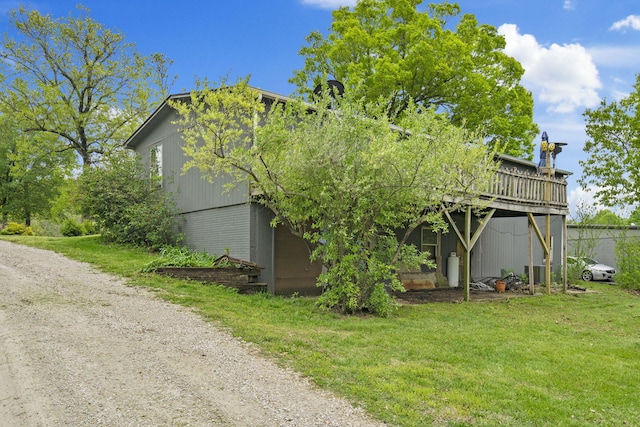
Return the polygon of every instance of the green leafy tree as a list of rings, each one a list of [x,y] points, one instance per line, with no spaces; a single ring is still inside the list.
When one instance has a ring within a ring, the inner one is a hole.
[[[596,211],[595,207],[584,202],[580,202],[577,207],[570,222],[577,228],[577,236],[573,239],[569,239],[569,255],[580,258],[586,258],[593,259],[596,247],[603,234],[604,230],[598,225],[602,225],[596,217],[601,213]],[[567,264],[567,273],[570,280],[574,282],[582,279],[582,272],[584,265],[580,262]]]
[[[590,139],[585,143],[584,150],[587,154],[587,159],[579,161],[584,170],[579,182],[585,188],[595,188],[595,198],[606,206],[625,205],[632,205],[640,202],[640,75],[638,75],[632,92],[626,98],[608,103],[605,99],[597,109],[587,109],[584,114],[586,121],[586,133]]]
[[[631,213],[628,220],[629,225],[636,225],[636,226],[640,225],[640,207],[636,207]]]
[[[60,224],[69,218],[81,218],[81,211],[77,203],[78,181],[77,177],[71,176],[66,179],[60,190],[60,194],[53,201],[51,209],[51,219]]]
[[[456,3],[431,4],[421,8],[422,0],[361,0],[351,9],[343,7],[333,12],[331,31],[326,37],[319,31],[312,32],[307,38],[308,45],[300,50],[305,59],[304,68],[295,72],[291,82],[297,85],[300,93],[307,94],[329,77],[343,82],[346,90],[369,101],[388,98],[390,111],[402,111],[414,103],[424,108],[434,107],[446,114],[453,124],[473,130],[482,130],[489,146],[503,148],[507,154],[531,157],[533,150],[533,140],[539,129],[533,122],[533,100],[531,94],[519,84],[524,70],[518,62],[504,53],[505,41],[494,26],[479,24],[473,15],[466,14],[460,17],[454,31],[448,22],[459,17],[460,9]]]
[[[19,130],[19,125],[13,120],[6,116],[0,116],[0,210],[4,218],[18,218],[29,226],[34,215],[48,217],[54,200],[59,195],[65,179],[71,172],[75,159],[72,153],[62,150],[58,140],[49,135],[42,135],[26,134]]]
[[[616,242],[616,249],[615,247],[616,257],[617,271],[615,275],[615,280],[622,288],[627,289],[640,290],[640,239],[634,236],[628,235],[622,235]]]
[[[91,168],[85,168],[78,182],[78,199],[84,214],[98,225],[104,239],[118,243],[159,248],[164,245],[175,244],[178,239],[176,223],[176,209],[170,194],[164,192],[155,180],[147,178],[149,174],[142,167],[133,153],[123,150],[119,150],[105,157],[101,164]]]
[[[146,57],[137,52],[134,45],[125,41],[123,34],[108,29],[87,16],[56,18],[20,7],[10,12],[11,32],[5,32],[0,54],[7,78],[0,86],[2,107],[5,112],[18,118],[26,131],[41,132],[54,135],[62,141],[67,149],[76,151],[84,165],[91,164],[95,159],[126,139],[137,127],[151,109],[150,104],[159,100],[166,92],[165,85],[169,83],[167,68],[171,62],[159,53]],[[79,8],[88,15],[88,9]]]
[[[591,222],[592,224],[617,226],[626,225],[627,221],[615,213],[608,209],[602,209],[593,215]]]
[[[441,229],[445,226],[440,213],[445,209],[455,210],[462,204],[474,201],[491,178],[497,166],[478,137],[450,124],[442,115],[410,105],[394,127],[384,103],[362,103],[350,96],[313,106],[294,101],[272,107],[258,126],[255,115],[264,108],[256,92],[244,82],[214,90],[204,87],[193,93],[189,102],[177,102],[173,105],[182,117],[179,121],[185,142],[184,152],[190,159],[185,168],[197,167],[213,180],[223,174],[233,174],[235,183],[249,186],[258,199],[275,214],[274,223],[282,223],[308,243],[312,258],[322,260],[327,270],[318,281],[325,288],[319,303],[346,313],[365,310],[387,316],[394,305],[386,288],[401,289],[396,274],[401,265],[415,266],[426,262],[426,255],[406,243],[410,233],[426,221]]]

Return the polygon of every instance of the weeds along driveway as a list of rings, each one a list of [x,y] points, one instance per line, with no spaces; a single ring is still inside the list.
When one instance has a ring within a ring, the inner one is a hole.
[[[345,401],[317,389],[294,372],[288,371],[259,356],[255,348],[234,338],[186,309],[162,301],[144,289],[127,286],[124,281],[99,272],[88,265],[67,259],[55,253],[0,241],[0,421],[3,426],[109,425],[286,426],[373,426],[380,425]]]

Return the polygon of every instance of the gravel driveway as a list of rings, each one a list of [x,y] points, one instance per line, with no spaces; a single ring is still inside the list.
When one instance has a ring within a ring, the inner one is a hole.
[[[129,286],[122,280],[99,272],[86,264],[70,260],[55,253],[0,241],[0,426],[209,426],[381,426],[344,400],[319,390],[295,373],[281,368],[260,356],[254,347],[240,341],[186,309],[163,301],[144,289]]]

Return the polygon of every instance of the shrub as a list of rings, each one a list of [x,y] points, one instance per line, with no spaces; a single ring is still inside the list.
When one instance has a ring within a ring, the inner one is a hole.
[[[94,222],[89,220],[84,220],[82,223],[82,227],[85,235],[91,235],[98,234],[98,230]]]
[[[39,217],[32,220],[31,225],[35,235],[41,236],[56,237],[61,237],[60,226],[61,226],[60,221],[57,221],[50,219]]]
[[[63,236],[67,237],[80,236],[84,234],[83,226],[79,223],[73,219],[69,218],[64,221],[60,228],[60,232]]]
[[[143,268],[142,272],[152,272],[161,267],[211,267],[216,258],[204,252],[193,251],[185,247],[167,246],[160,249],[160,256],[152,261]]]
[[[32,228],[28,226],[14,222],[9,222],[6,228],[1,231],[0,230],[0,234],[7,235],[22,235],[31,236],[35,234]]]
[[[409,268],[416,268],[422,265],[432,265],[427,259],[428,254],[420,251],[413,245],[400,245],[394,235],[380,235],[375,246],[368,251],[366,264],[361,253],[355,250],[341,258],[339,262],[320,275],[318,280],[324,287],[322,295],[318,298],[317,302],[320,307],[333,309],[345,314],[350,314],[360,311],[366,311],[386,318],[399,306],[389,291],[400,291],[404,289],[398,278],[397,273],[400,263]],[[392,262],[395,252],[399,252],[396,265]],[[356,242],[355,246],[363,247]]]
[[[155,248],[159,248],[165,245],[174,245],[178,240],[177,228],[174,223],[176,208],[170,194],[164,192],[157,182],[149,178],[149,172],[140,165],[137,158],[131,153],[122,151],[105,158],[103,165],[85,168],[79,182],[79,198],[83,213],[94,221],[106,241]]]
[[[640,289],[640,238],[621,238],[616,243],[616,256],[617,272],[615,275],[615,282],[621,287],[627,289]]]

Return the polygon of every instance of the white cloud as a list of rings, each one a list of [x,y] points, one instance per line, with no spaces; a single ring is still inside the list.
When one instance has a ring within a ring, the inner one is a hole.
[[[525,69],[523,84],[542,102],[548,104],[547,111],[557,113],[573,113],[577,108],[593,107],[599,103],[600,98],[596,90],[602,87],[597,70],[591,56],[581,44],[569,44],[559,45],[554,43],[548,47],[540,45],[532,34],[520,34],[516,24],[505,24],[499,27],[499,32],[506,38],[506,45],[505,52],[519,61]]]
[[[593,215],[602,210],[607,209],[624,218],[628,218],[632,212],[636,209],[637,205],[632,205],[624,206],[620,205],[611,207],[603,205],[597,202],[595,198],[596,192],[602,188],[597,186],[593,186],[587,189],[580,187],[575,188],[568,193],[567,200],[569,205],[570,215],[572,219],[578,219],[585,214]]]
[[[325,9],[336,9],[342,6],[355,6],[357,0],[301,0],[302,5],[307,5],[314,6]]]
[[[570,191],[567,198],[571,218],[577,220],[586,215],[593,215],[602,210],[607,209],[615,212],[619,215],[623,213],[620,209],[605,206],[596,202],[595,195],[598,189],[597,187],[590,188],[585,190],[583,187],[577,187]]]
[[[588,51],[603,74],[603,80],[607,81],[606,93],[600,93],[609,100],[619,100],[629,95],[636,81],[636,75],[640,67],[640,46],[632,45],[626,46],[604,45],[590,47]]]
[[[617,21],[611,26],[609,30],[612,31],[626,30],[628,28],[635,30],[640,31],[640,15],[630,15],[624,19]]]
[[[575,5],[577,0],[565,0],[563,5],[563,9],[568,10],[573,10],[575,9]]]
[[[591,190],[586,190],[581,187],[577,187],[570,191],[567,197],[567,201],[569,205],[570,215],[573,219],[577,219],[585,213],[585,210],[589,211],[592,210],[598,211],[604,208],[600,206],[594,208],[594,197],[595,191]]]

